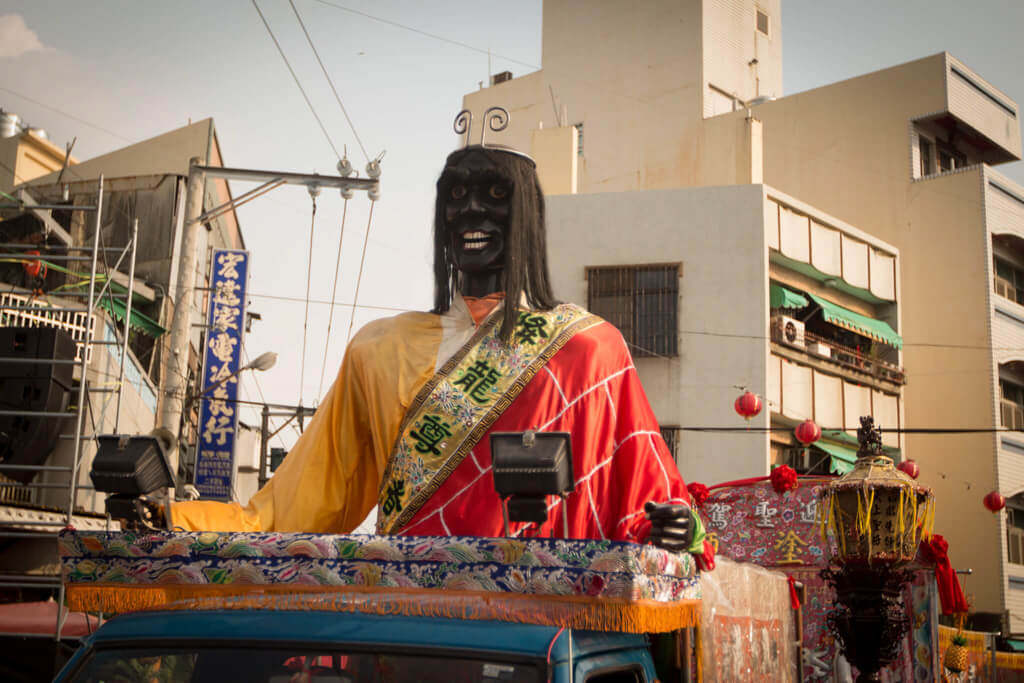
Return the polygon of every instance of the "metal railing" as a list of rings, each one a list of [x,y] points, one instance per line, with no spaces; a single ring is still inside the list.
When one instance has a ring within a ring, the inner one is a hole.
[[[826,337],[805,330],[804,335],[804,351],[810,355],[856,371],[868,374],[879,379],[903,385],[906,381],[905,372],[903,368],[858,350],[851,348]],[[770,333],[772,341],[784,344],[789,347],[794,346],[785,340],[781,329],[772,326]]]

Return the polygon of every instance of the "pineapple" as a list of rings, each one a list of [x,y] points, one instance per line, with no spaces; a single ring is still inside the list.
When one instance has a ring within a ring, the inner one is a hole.
[[[952,637],[952,643],[947,649],[943,661],[943,666],[956,674],[968,669],[968,659],[967,639],[961,632]]]

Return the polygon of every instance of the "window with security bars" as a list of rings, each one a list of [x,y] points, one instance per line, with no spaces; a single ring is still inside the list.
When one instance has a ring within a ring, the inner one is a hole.
[[[623,335],[634,357],[673,357],[678,355],[678,304],[680,263],[598,267],[588,267],[586,271],[588,283],[588,309],[616,326]]]

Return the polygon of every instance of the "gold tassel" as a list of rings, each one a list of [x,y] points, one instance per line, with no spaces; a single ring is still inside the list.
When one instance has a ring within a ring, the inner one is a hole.
[[[696,626],[700,623],[700,599],[665,602],[646,600],[605,599],[582,596],[546,596],[488,592],[353,586],[336,587],[287,585],[195,584],[168,585],[70,584],[67,588],[68,604],[71,610],[112,613],[150,609],[186,610],[205,609],[299,609],[376,614],[394,614],[476,620],[495,620],[556,626],[578,629],[639,633],[665,632]]]

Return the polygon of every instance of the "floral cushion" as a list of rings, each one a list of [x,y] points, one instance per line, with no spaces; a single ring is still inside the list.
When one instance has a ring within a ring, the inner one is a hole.
[[[384,587],[603,598],[668,602],[700,597],[693,558],[688,554],[676,554],[648,545],[594,540],[530,539],[303,534],[299,533],[108,533],[67,530],[58,537],[65,581],[69,586],[100,585],[255,585],[290,585],[306,587]]]

